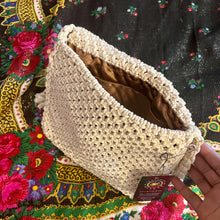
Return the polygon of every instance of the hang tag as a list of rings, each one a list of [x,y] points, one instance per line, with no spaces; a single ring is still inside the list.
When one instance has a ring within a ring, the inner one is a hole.
[[[133,199],[135,201],[141,202],[150,201],[155,201],[160,199],[163,193],[167,187],[173,177],[174,176],[143,176],[138,186]]]

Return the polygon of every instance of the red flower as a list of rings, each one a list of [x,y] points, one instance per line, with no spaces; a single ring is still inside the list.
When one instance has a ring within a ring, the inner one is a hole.
[[[161,61],[161,64],[164,65],[168,62],[166,61]]]
[[[130,36],[127,34],[124,35],[125,39],[126,39]]]
[[[0,158],[5,158],[12,157],[16,155],[20,152],[19,146],[21,145],[20,140],[21,142],[21,138],[20,137],[16,137],[16,135],[12,133],[7,133],[9,134],[4,134],[0,135]]]
[[[48,185],[43,187],[46,193],[46,194],[50,194],[51,191],[53,191],[53,184],[52,183]]]
[[[169,195],[163,200],[163,201],[165,205],[169,210],[172,214],[182,214],[183,210],[184,210],[185,206],[183,199],[183,197],[179,194],[173,193]]]
[[[191,57],[196,55],[195,54],[194,51],[192,54],[191,52],[189,56]]]
[[[139,13],[135,12],[134,11],[133,16],[137,16],[138,14]]]
[[[37,220],[39,218],[33,218],[30,216],[24,216],[18,219],[21,220]]]
[[[30,143],[34,143],[37,142],[39,146],[40,145],[43,145],[44,143],[44,139],[46,139],[46,137],[43,133],[43,132],[40,127],[41,126],[36,126],[35,130],[37,131],[35,132],[31,132],[29,136],[33,138],[31,139]]]
[[[15,52],[17,52],[18,55],[22,54],[28,51],[31,52],[32,52],[36,49],[41,45],[41,36],[38,32],[32,31],[25,31],[17,34],[13,39],[13,48]]]
[[[77,186],[73,187],[75,188],[73,189],[77,191],[79,188],[78,184]]]
[[[53,157],[51,154],[47,153],[45,149],[42,149],[36,152],[31,152],[27,153],[28,157],[28,164],[25,168],[26,174],[26,179],[31,179],[34,177],[38,179],[39,179],[45,176],[47,172],[48,169],[52,166],[53,162]]]
[[[14,73],[21,77],[22,77],[31,73],[33,73],[36,67],[39,63],[40,61],[40,57],[38,56],[34,56],[29,52],[24,54],[23,54],[16,57],[13,61],[7,73],[7,74],[11,74]]]
[[[188,10],[190,12],[194,11],[193,10],[193,9],[189,7]]]
[[[199,33],[203,33],[203,30],[201,29],[199,29]]]
[[[165,4],[164,4],[159,7],[161,8],[165,8]]]
[[[15,174],[10,177],[6,175],[1,175],[0,178],[0,211],[4,212],[9,208],[15,208],[18,206],[18,202],[21,201],[22,201],[26,198],[29,184],[27,180],[22,177],[21,175]]]
[[[164,206],[163,202],[156,201],[155,203],[154,201],[149,203],[144,207],[143,206],[140,216],[142,220],[168,220],[171,215],[171,214],[168,209]]]
[[[10,171],[12,164],[12,160],[7,158],[3,158],[5,159],[0,159],[0,175],[4,175],[8,174],[9,170]]]

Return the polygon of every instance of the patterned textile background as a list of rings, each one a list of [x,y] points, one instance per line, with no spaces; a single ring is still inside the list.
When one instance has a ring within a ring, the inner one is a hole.
[[[35,94],[43,91],[45,87],[45,78],[49,55],[53,49],[57,39],[57,34],[64,25],[73,23],[77,26],[83,26],[116,47],[154,67],[171,80],[190,110],[194,121],[201,131],[204,139],[220,154],[220,26],[220,4],[218,0],[207,1],[191,0],[68,0],[0,0],[0,136],[0,219],[17,219],[21,220],[42,219],[107,219],[116,220],[141,219],[143,205],[134,202],[117,190],[73,162],[50,142],[42,132],[41,125],[43,110],[36,107],[34,103]],[[145,208],[145,217],[149,219],[198,219],[197,214],[176,190],[171,185],[166,190],[159,201],[149,203]],[[203,197],[200,191],[187,175],[184,181],[194,192]]]

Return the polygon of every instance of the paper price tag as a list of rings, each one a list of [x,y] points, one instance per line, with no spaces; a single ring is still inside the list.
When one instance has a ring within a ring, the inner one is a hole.
[[[143,202],[148,201],[159,200],[173,177],[174,176],[143,176],[138,186],[133,199],[134,201]]]

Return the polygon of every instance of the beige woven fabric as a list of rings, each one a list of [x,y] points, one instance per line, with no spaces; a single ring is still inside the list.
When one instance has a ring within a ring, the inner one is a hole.
[[[58,37],[58,41],[55,46],[55,50],[51,53],[46,79],[46,98],[42,122],[43,130],[47,137],[60,149],[69,157],[81,166],[107,182],[117,189],[121,191],[132,198],[139,182],[142,176],[155,175],[167,175],[172,174],[177,176],[183,178],[193,162],[203,140],[199,130],[192,121],[190,112],[185,106],[185,102],[178,96],[178,92],[174,89],[171,82],[166,79],[163,75],[150,66],[121,52],[84,28],[68,25],[63,28]],[[67,42],[71,43],[81,50],[101,59],[112,65],[121,69],[133,76],[147,83],[156,88],[173,110],[185,128],[181,130],[164,128],[149,122],[126,108],[107,92],[93,75],[73,49],[68,46]],[[195,144],[195,148],[193,151],[188,147]]]

